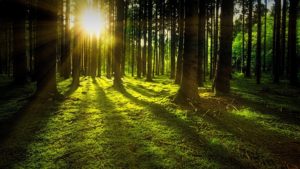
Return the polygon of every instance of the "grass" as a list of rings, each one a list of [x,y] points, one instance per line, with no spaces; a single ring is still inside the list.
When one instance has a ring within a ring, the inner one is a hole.
[[[290,112],[299,110],[296,104],[292,104],[294,97],[285,96],[286,108],[278,109],[276,101],[268,94],[259,94],[260,87],[251,86],[251,90],[246,87],[248,80],[233,80],[233,92],[232,96],[216,97],[206,88],[200,88],[201,104],[195,108],[180,107],[172,103],[170,97],[176,94],[179,87],[164,77],[158,77],[154,83],[146,82],[132,78],[124,78],[124,89],[117,90],[112,87],[112,80],[104,78],[93,80],[89,77],[81,78],[81,86],[72,93],[67,92],[71,80],[60,81],[58,89],[63,93],[69,94],[63,101],[49,100],[42,102],[36,100],[29,102],[22,118],[18,121],[9,135],[0,146],[0,168],[273,168],[280,168],[289,165],[298,165],[296,153],[300,153],[299,138],[300,125],[290,118],[299,117]],[[289,112],[288,117],[279,116],[280,110],[284,113]],[[271,86],[271,90],[278,91],[275,87]],[[267,101],[268,107],[264,106]]]

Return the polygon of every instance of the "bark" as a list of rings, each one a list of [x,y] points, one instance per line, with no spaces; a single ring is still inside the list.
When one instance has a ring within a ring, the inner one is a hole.
[[[121,60],[123,53],[123,34],[124,24],[123,26],[124,18],[124,4],[125,6],[124,0],[118,0],[116,1],[117,13],[116,21],[115,42],[114,63],[114,86],[117,87],[121,87],[122,83],[121,76]]]
[[[25,30],[25,23],[26,9],[25,2],[21,0],[12,0],[11,5],[11,10],[13,10],[12,14],[13,24],[13,68],[14,82],[21,85],[25,84],[27,81],[27,60],[26,51]]]
[[[198,86],[197,79],[197,44],[198,38],[197,34],[198,14],[197,10],[198,8],[196,4],[197,4],[197,0],[187,0],[189,1],[185,1],[185,9],[186,13],[185,26],[185,38],[184,42],[183,69],[183,73],[182,80],[179,91],[178,92],[175,98],[175,103],[180,103],[199,102]]]
[[[220,56],[218,62],[217,72],[215,81],[216,83],[216,93],[217,95],[222,94],[226,94],[230,92],[230,87],[231,65],[232,48],[233,30],[233,11],[234,5],[232,0],[225,1],[223,0],[221,3],[221,12],[220,43]]]
[[[248,4],[249,6],[249,13],[248,20],[249,18],[248,25],[248,44],[247,55],[246,72],[245,76],[247,77],[251,77],[251,67],[252,51],[252,14],[253,4],[253,0],[249,0]]]
[[[257,0],[258,5],[257,12],[258,17],[257,30],[257,40],[256,57],[256,83],[259,84],[260,84],[261,78],[261,0]]]
[[[298,73],[299,65],[297,61],[297,47],[296,49],[297,41],[297,36],[296,38],[297,32],[297,9],[299,2],[299,0],[290,0],[289,15],[289,19],[288,38],[288,56],[290,59],[290,78],[289,76],[290,84],[293,85],[297,85],[298,83],[298,79],[297,75]]]
[[[47,97],[52,96],[58,93],[56,83],[56,54],[57,32],[57,1],[42,0],[38,0],[37,9],[37,35],[36,62],[37,90],[37,94],[43,97]],[[44,8],[44,6],[48,6],[51,8]]]
[[[152,81],[152,0],[149,0],[148,2],[148,6],[147,10],[148,14],[148,57],[147,62],[148,60],[147,65],[147,81]]]

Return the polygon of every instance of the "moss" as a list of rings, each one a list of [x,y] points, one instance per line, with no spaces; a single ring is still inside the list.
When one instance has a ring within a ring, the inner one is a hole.
[[[290,134],[300,126],[285,127],[286,123],[277,120],[271,115],[261,113],[254,108],[246,107],[236,110],[226,109],[226,106],[213,106],[221,101],[207,91],[201,94],[202,100],[202,106],[196,110],[185,109],[174,104],[170,101],[170,95],[176,95],[178,87],[165,77],[156,78],[154,83],[146,82],[130,78],[124,78],[124,89],[116,90],[112,87],[112,81],[105,78],[99,78],[94,81],[90,78],[82,78],[80,87],[72,93],[63,101],[54,102],[50,107],[40,109],[37,111],[44,111],[50,115],[36,120],[44,125],[37,127],[33,133],[31,141],[24,141],[16,142],[12,147],[21,147],[26,150],[26,155],[22,159],[0,162],[0,166],[4,165],[15,168],[279,168],[281,164],[268,148],[262,147],[259,142],[252,141],[252,135],[242,134],[246,128],[255,126],[259,133],[274,135],[278,132],[285,136],[299,137],[295,134]],[[63,93],[67,93],[71,80],[60,81],[58,88]],[[6,149],[5,143],[0,149]],[[236,86],[237,90],[242,89]]]

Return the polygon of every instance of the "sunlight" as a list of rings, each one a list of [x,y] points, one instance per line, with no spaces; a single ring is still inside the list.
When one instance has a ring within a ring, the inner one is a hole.
[[[103,16],[100,11],[91,8],[84,10],[84,12],[82,14],[81,21],[81,25],[83,29],[85,32],[86,33],[90,35],[94,35],[96,34],[98,36],[102,34],[105,31],[106,25],[107,24]]]

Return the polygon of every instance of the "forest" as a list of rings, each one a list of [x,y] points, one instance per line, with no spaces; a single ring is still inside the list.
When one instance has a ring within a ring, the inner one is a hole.
[[[195,168],[289,169],[300,169],[300,0],[47,0],[0,0],[0,168],[152,168]]]

